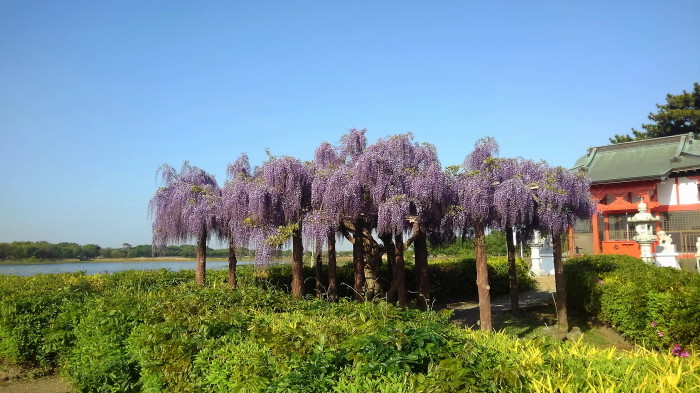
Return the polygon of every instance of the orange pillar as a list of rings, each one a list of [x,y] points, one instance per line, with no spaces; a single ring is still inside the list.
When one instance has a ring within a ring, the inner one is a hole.
[[[601,240],[599,236],[598,225],[599,227],[599,218],[597,212],[592,215],[591,221],[592,225],[593,245],[593,250],[594,254],[598,254],[600,253],[601,245]]]
[[[569,227],[568,231],[569,241],[569,256],[572,257],[576,255],[575,250],[574,234],[573,227]]]

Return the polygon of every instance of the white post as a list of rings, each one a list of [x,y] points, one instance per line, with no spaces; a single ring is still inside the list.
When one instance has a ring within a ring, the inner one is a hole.
[[[540,250],[544,243],[544,242],[540,235],[539,231],[535,230],[533,237],[530,241],[529,244],[531,248],[531,272],[536,275],[539,276],[543,274],[541,263],[542,259],[540,254]]]
[[[696,255],[695,253],[696,259],[696,272],[699,273],[700,273],[700,237],[697,238],[696,247]]]

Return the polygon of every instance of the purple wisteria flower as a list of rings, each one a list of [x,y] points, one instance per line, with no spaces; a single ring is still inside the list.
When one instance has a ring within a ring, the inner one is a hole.
[[[672,355],[675,356],[682,357],[680,358],[685,358],[689,356],[689,353],[685,350],[678,344],[674,343],[672,351]]]

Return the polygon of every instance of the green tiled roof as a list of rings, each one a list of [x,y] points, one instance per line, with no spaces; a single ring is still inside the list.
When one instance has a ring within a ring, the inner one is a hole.
[[[700,169],[700,140],[695,140],[694,135],[690,134],[659,138],[589,148],[588,154],[578,159],[573,168],[586,171],[593,184],[598,184],[644,180],[666,178],[672,173],[690,171]]]

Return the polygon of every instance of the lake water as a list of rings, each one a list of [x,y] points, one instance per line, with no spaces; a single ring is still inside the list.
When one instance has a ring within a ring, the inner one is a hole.
[[[195,261],[160,261],[158,262],[83,262],[74,263],[19,265],[0,265],[0,274],[10,274],[22,276],[30,276],[38,274],[67,273],[72,273],[80,271],[85,271],[88,275],[100,273],[111,273],[128,270],[151,270],[166,269],[174,271],[185,270],[195,270]],[[228,261],[207,261],[206,265],[207,269],[228,269]],[[254,262],[248,261],[239,261],[237,265],[244,265],[251,264]]]

